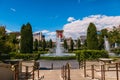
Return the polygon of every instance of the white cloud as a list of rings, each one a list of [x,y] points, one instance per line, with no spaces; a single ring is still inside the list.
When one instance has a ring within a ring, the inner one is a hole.
[[[92,22],[96,25],[97,30],[100,30],[106,28],[113,28],[111,27],[120,25],[120,16],[113,16],[99,15],[91,15],[87,17],[84,17],[81,21],[80,19],[72,21],[71,23],[68,23],[63,26],[64,33],[65,37],[68,37],[77,38],[81,35],[85,35],[86,34],[89,23]]]
[[[10,8],[11,11],[16,12],[16,9],[12,8]]]
[[[7,34],[8,33],[13,32],[10,30],[6,29]]]
[[[56,39],[56,32],[52,32],[48,30],[44,30],[35,32],[33,33],[37,33],[42,32],[43,35],[45,35],[45,39],[48,40],[52,39],[54,42]]]
[[[56,39],[56,32],[48,32],[46,35],[46,40],[48,40],[52,39],[54,42]]]
[[[47,30],[42,30],[41,32],[44,34],[50,32]]]
[[[75,18],[74,17],[70,17],[66,20],[69,22],[71,22],[75,21]]]
[[[55,32],[48,32],[47,35],[51,35],[53,36],[57,33]]]

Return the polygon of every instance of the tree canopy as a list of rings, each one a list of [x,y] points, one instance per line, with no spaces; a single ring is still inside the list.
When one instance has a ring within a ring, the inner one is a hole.
[[[97,50],[98,48],[98,43],[97,34],[96,25],[95,27],[94,23],[90,23],[87,30],[87,49],[93,50]]]
[[[74,43],[72,38],[71,37],[70,46],[70,50],[73,51],[74,49]]]
[[[52,39],[50,39],[49,42],[49,48],[52,48],[53,46]]]
[[[68,45],[66,39],[64,39],[64,48],[67,49],[68,49]]]
[[[42,42],[42,48],[44,52],[46,48],[46,42],[44,38]]]
[[[21,51],[20,49],[21,53],[32,53],[33,49],[33,41],[32,28],[30,24],[31,23],[27,23],[26,25],[23,24],[21,28],[21,40],[20,45],[21,49],[20,47]]]
[[[34,50],[37,51],[38,51],[38,41],[39,40],[35,39],[34,44]]]
[[[5,53],[5,54],[10,52],[11,50],[10,44],[8,42],[8,35],[6,33],[5,27],[4,26],[0,26],[0,53]]]
[[[81,42],[79,38],[77,41],[77,48],[80,49],[81,47]]]

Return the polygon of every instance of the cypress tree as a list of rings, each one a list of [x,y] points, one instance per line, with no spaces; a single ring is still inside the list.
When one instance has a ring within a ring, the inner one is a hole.
[[[30,24],[31,23],[27,23],[26,25],[28,29],[28,33],[29,35],[28,39],[29,49],[28,47],[29,53],[32,53],[33,49],[33,39],[32,28]]]
[[[32,28],[30,24],[31,23],[27,23],[25,26],[24,23],[21,29],[21,41],[20,45],[21,43],[20,47],[21,45],[21,51],[20,49],[21,53],[32,53],[33,49],[33,41]]]
[[[42,44],[43,51],[45,51],[46,47],[46,42],[44,38]]]
[[[52,39],[50,39],[49,42],[49,48],[52,48],[53,44],[52,43]]]
[[[38,45],[41,49],[42,45],[42,41],[40,39]]]
[[[71,37],[70,46],[71,51],[75,50],[74,49],[74,43],[72,38]]]
[[[50,46],[49,41],[46,41],[46,48],[49,48]]]
[[[98,48],[98,44],[97,33],[96,26],[92,23],[90,23],[87,30],[87,49],[93,50],[97,50]]]
[[[79,38],[77,41],[77,47],[79,50],[81,46],[81,42]]]
[[[67,49],[68,49],[68,47],[66,39],[64,41],[64,48]]]
[[[21,53],[25,52],[24,49],[26,48],[25,41],[25,25],[23,24],[21,28],[21,34],[20,47],[20,51]]]
[[[38,41],[39,40],[35,39],[34,44],[34,50],[37,51],[38,49]]]

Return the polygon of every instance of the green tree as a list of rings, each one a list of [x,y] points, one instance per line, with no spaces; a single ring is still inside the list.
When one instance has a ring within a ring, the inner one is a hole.
[[[7,39],[8,37],[6,33],[5,27],[4,26],[0,26],[0,53],[7,53],[11,52],[11,48],[9,44]]]
[[[46,47],[46,42],[44,38],[42,44],[43,51],[45,51]]]
[[[100,34],[98,42],[98,46],[99,50],[105,49],[104,48],[104,39]]]
[[[6,36],[6,31],[4,26],[0,26],[0,40],[5,40]]]
[[[13,51],[17,51],[18,49],[19,44],[19,40],[17,38],[17,34],[15,33],[9,33],[8,39],[8,43],[9,43],[12,50]]]
[[[106,29],[102,29],[101,31],[101,35],[104,39],[104,36],[108,37],[108,30]]]
[[[20,52],[22,53],[26,53],[27,51],[26,52],[26,47],[27,47],[25,43],[26,43],[25,37],[26,39],[25,32],[25,27],[27,27],[23,24],[21,28],[21,33],[20,46]]]
[[[81,47],[81,42],[79,38],[77,41],[77,48],[80,49]]]
[[[24,23],[21,29],[21,42],[19,43],[21,43],[20,47],[21,45],[21,51],[20,49],[21,53],[32,53],[33,49],[33,41],[32,28],[30,24],[31,23],[27,23],[25,26]]]
[[[108,38],[109,42],[111,45],[116,43],[120,43],[120,28],[118,27],[119,28],[113,27],[113,30],[109,32],[108,33]]]
[[[73,51],[74,49],[74,43],[72,38],[71,37],[70,46],[70,50]]]
[[[66,39],[64,39],[64,48],[67,49],[68,49],[68,45]]]
[[[96,26],[92,23],[90,23],[87,30],[87,49],[93,50],[97,50],[98,48],[98,44],[97,33]]]
[[[50,48],[50,46],[49,41],[46,41],[46,48]]]
[[[34,50],[37,51],[38,51],[38,41],[39,40],[35,39],[34,44]]]
[[[9,36],[9,42],[13,43],[15,45],[17,42],[18,44],[18,39],[16,38],[16,34],[12,33],[10,33]]]
[[[39,40],[38,45],[41,49],[42,46],[42,42],[43,41]]]
[[[49,48],[52,48],[53,46],[52,39],[50,39],[49,42]]]
[[[87,49],[87,42],[86,38],[84,42],[81,46],[81,49]]]
[[[104,38],[105,36],[108,37],[108,30],[106,29],[102,29],[98,35],[98,46],[99,50],[105,49],[104,48]]]

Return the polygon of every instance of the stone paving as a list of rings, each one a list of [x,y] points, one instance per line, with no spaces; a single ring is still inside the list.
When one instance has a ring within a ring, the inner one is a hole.
[[[91,70],[87,70],[87,76],[85,79],[84,74],[84,70],[82,69],[78,69],[78,62],[75,60],[60,61],[53,61],[52,61],[41,60],[37,62],[40,62],[40,71],[39,69],[40,73],[40,76],[44,76],[44,78],[40,80],[63,80],[61,77],[61,69],[60,69],[62,65],[65,65],[68,61],[71,65],[71,80],[89,80],[93,80],[91,79]],[[105,76],[106,74],[106,79],[104,80],[117,80],[116,77],[116,73],[114,72],[106,72]],[[87,68],[91,69],[90,68],[89,66],[93,64],[97,65],[100,63],[96,61],[91,61],[87,62]],[[97,79],[93,79],[94,80],[101,80],[100,77],[101,79],[100,75],[101,77],[101,72],[99,71],[97,72],[95,72],[95,78]],[[51,63],[53,63],[53,71],[51,68]],[[31,63],[27,63],[27,65],[31,65],[29,66],[33,65]],[[96,69],[101,67],[99,66],[97,67],[96,68]],[[119,74],[119,80],[120,78],[120,72]],[[38,80],[37,78],[34,80]],[[37,72],[34,73],[37,74]],[[36,75],[35,75],[36,77],[38,76]],[[24,64],[26,64],[25,62]]]
[[[101,76],[100,65],[98,61],[87,61],[87,66],[86,64],[87,68],[87,77],[84,77],[84,70],[82,69],[78,69],[78,62],[75,60],[70,60],[60,61],[62,60],[53,61],[39,60],[38,62],[40,63],[39,72],[40,72],[39,76],[43,78],[42,79],[38,79],[38,74],[36,70],[35,73],[35,80],[63,80],[61,77],[61,70],[60,68],[68,62],[71,64],[71,70],[70,68],[71,75],[70,73],[71,80],[72,80],[93,80],[91,79],[92,74],[90,68],[91,70],[91,65],[94,64],[94,65],[98,65],[99,66],[95,66],[95,70],[96,69],[100,71],[95,71],[95,79],[92,79],[94,80],[101,80]],[[116,77],[116,72],[114,71],[108,71],[106,72],[105,73],[105,80],[117,80]],[[25,66],[29,66],[29,69],[27,70],[32,71],[33,69],[34,68],[30,66],[34,66],[34,61],[26,61],[24,62],[23,60],[22,65],[22,72],[25,72],[26,70]],[[0,78],[1,78],[1,75],[3,75],[3,71],[2,70],[4,69],[0,68],[1,69],[0,72],[1,70],[0,74],[1,72]],[[117,68],[110,68],[110,70],[114,70]],[[51,69],[51,64],[53,64],[53,69]],[[119,74],[119,80],[120,80],[120,71],[118,72]],[[5,79],[4,80],[8,80],[9,79]],[[18,80],[22,80],[24,79],[20,79]],[[27,80],[31,80],[33,79],[29,79]],[[7,71],[6,71],[7,73],[9,72]],[[1,79],[0,80],[2,80],[4,79]],[[108,67],[107,65],[106,67]]]
[[[41,76],[44,75],[44,79],[42,80],[63,80],[63,78],[61,76],[61,70],[41,70],[40,72]],[[71,80],[91,80],[86,78],[83,77],[83,73],[80,73],[82,72],[78,69],[72,69],[71,72]]]

